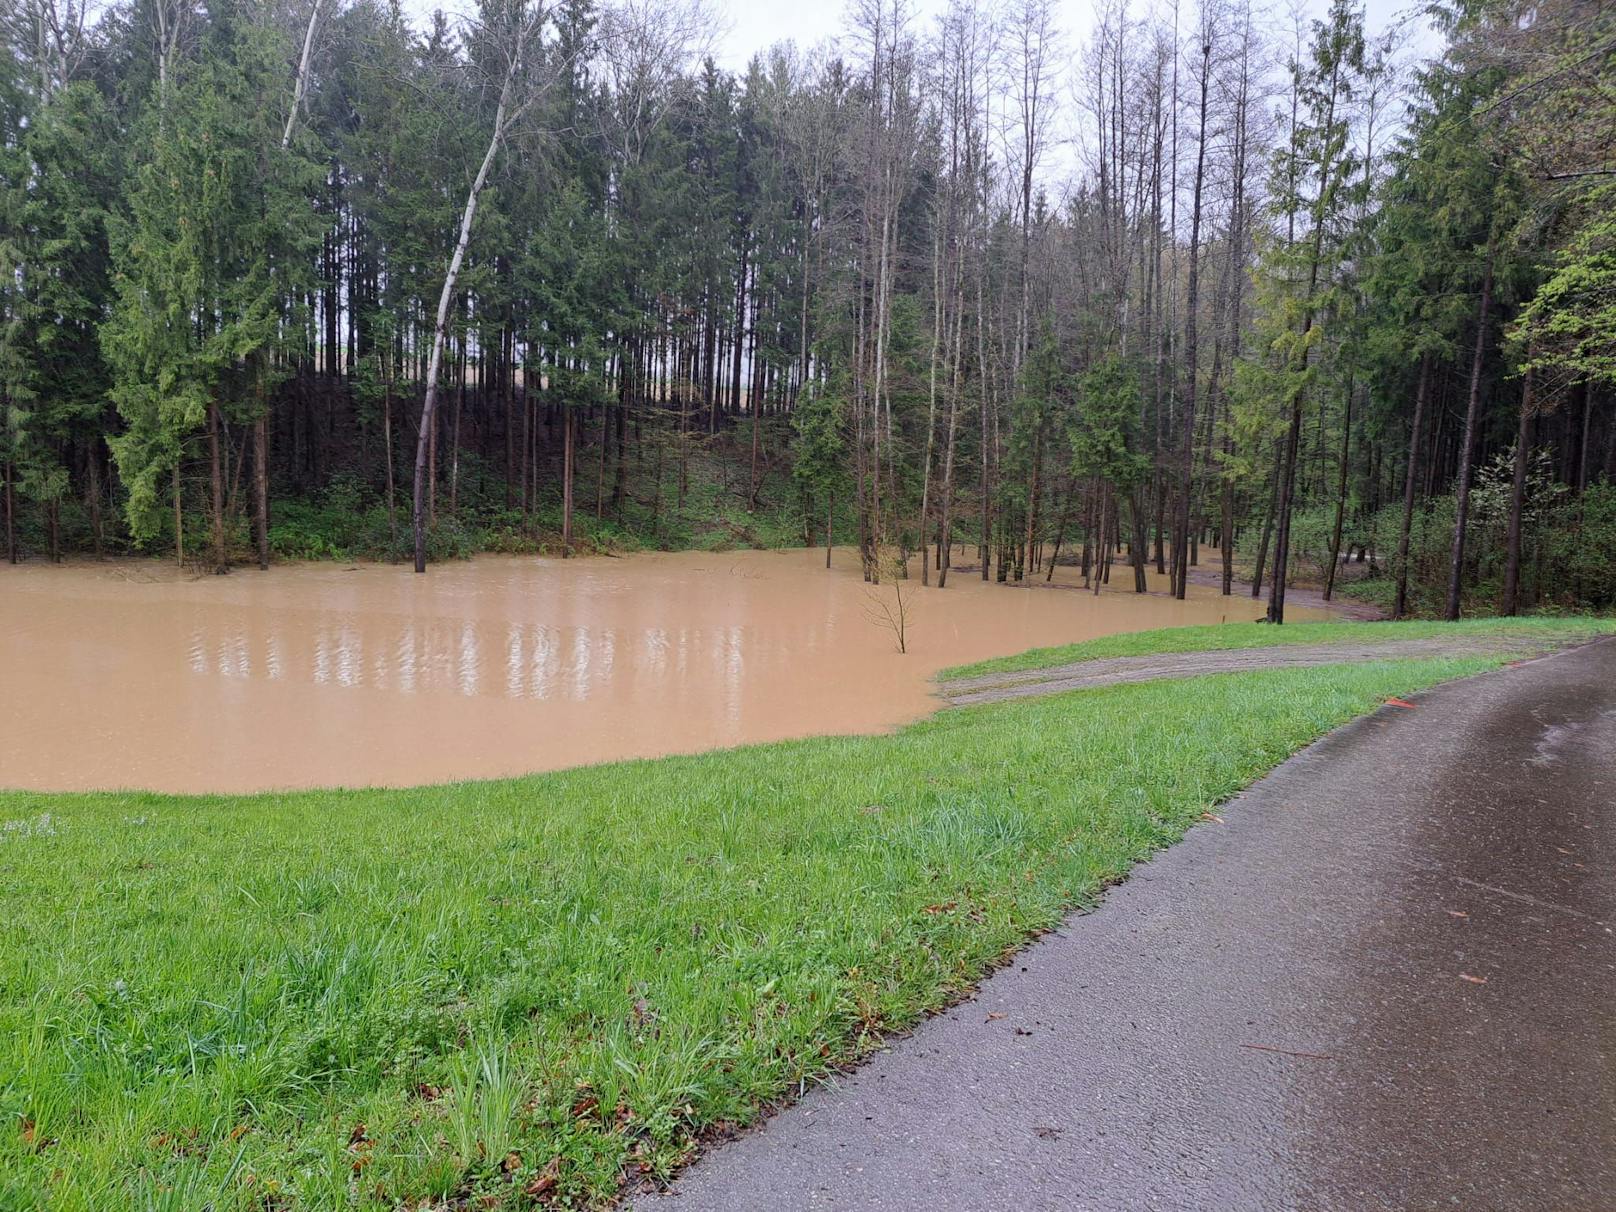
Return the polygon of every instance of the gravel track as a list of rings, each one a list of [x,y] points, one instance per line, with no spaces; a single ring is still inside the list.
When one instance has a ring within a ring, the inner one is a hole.
[[[1133,682],[1194,677],[1267,668],[1288,668],[1384,660],[1487,656],[1535,657],[1561,646],[1542,637],[1458,636],[1452,637],[1381,641],[1348,639],[1322,644],[1267,647],[1098,659],[1036,669],[983,675],[942,683],[938,693],[951,706],[967,706]]]

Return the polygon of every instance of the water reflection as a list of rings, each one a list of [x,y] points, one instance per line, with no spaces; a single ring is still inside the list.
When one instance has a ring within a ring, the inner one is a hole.
[[[616,679],[653,680],[684,677],[697,667],[723,688],[726,701],[737,705],[750,668],[777,666],[793,651],[810,658],[823,649],[833,628],[808,626],[791,635],[733,624],[708,627],[649,627],[631,632],[621,628],[461,621],[367,621],[363,628],[351,619],[322,622],[310,630],[299,617],[251,618],[236,616],[214,620],[211,630],[193,626],[182,658],[191,675],[241,680],[289,679],[323,687],[386,689],[407,695],[445,691],[468,697],[493,696],[507,699],[588,701]]]

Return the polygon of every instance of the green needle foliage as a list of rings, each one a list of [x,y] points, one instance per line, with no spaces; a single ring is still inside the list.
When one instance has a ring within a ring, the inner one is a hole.
[[[1415,612],[1607,607],[1614,600],[1585,568],[1615,559],[1616,379],[1610,352],[1616,14],[1598,0],[1445,0],[1378,31],[1355,0],[1318,0],[1280,31],[1252,0],[1219,0],[1062,30],[1058,4],[961,2],[939,16],[852,7],[838,48],[764,47],[738,71],[719,66],[698,1],[479,0],[442,14],[384,0],[13,0],[0,7],[0,515],[7,559],[171,549],[215,570],[275,558],[396,557],[420,480],[424,550],[436,559],[482,551],[557,551],[731,541],[854,540],[872,578],[884,549],[933,550],[939,583],[957,556],[994,581],[1035,582],[1062,558],[1148,586],[1147,561],[1185,593],[1202,546],[1216,544],[1232,591],[1236,557],[1281,622],[1286,585],[1313,580]],[[1469,485],[1516,446],[1533,466],[1544,449],[1566,509],[1544,528],[1534,480],[1495,534],[1473,525]],[[1397,54],[1424,22],[1442,45],[1415,65]],[[722,518],[706,517],[701,481],[723,466]],[[1077,165],[1057,151],[1054,132],[1072,130],[1090,150]]]

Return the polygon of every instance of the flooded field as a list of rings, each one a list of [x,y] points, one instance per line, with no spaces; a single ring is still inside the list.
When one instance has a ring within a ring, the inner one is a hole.
[[[935,710],[930,678],[944,666],[1122,631],[1253,619],[1261,610],[1248,598],[1192,585],[1186,602],[1119,589],[1093,596],[1076,590],[1077,570],[1061,569],[1056,588],[987,585],[956,570],[946,592],[906,583],[909,654],[898,654],[891,633],[871,620],[870,593],[849,550],[827,572],[822,551],[654,554],[569,561],[494,557],[437,565],[423,578],[401,566],[312,564],[189,579],[157,561],[0,568],[0,787],[52,790],[143,788],[177,792],[236,791],[334,785],[406,785],[519,773],[816,734],[882,731]]]

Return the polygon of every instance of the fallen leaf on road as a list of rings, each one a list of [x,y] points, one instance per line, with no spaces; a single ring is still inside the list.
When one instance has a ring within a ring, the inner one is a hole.
[[[985,1021],[989,1022],[1004,1019],[1006,1016],[1006,1012],[989,1012]]]
[[[1385,705],[1408,709],[1414,709],[1416,704],[1397,697],[1392,697],[1385,700]]]
[[[1480,985],[1488,983],[1488,978],[1481,976],[1477,976],[1464,973],[1460,973],[1459,976],[1464,981]]]

